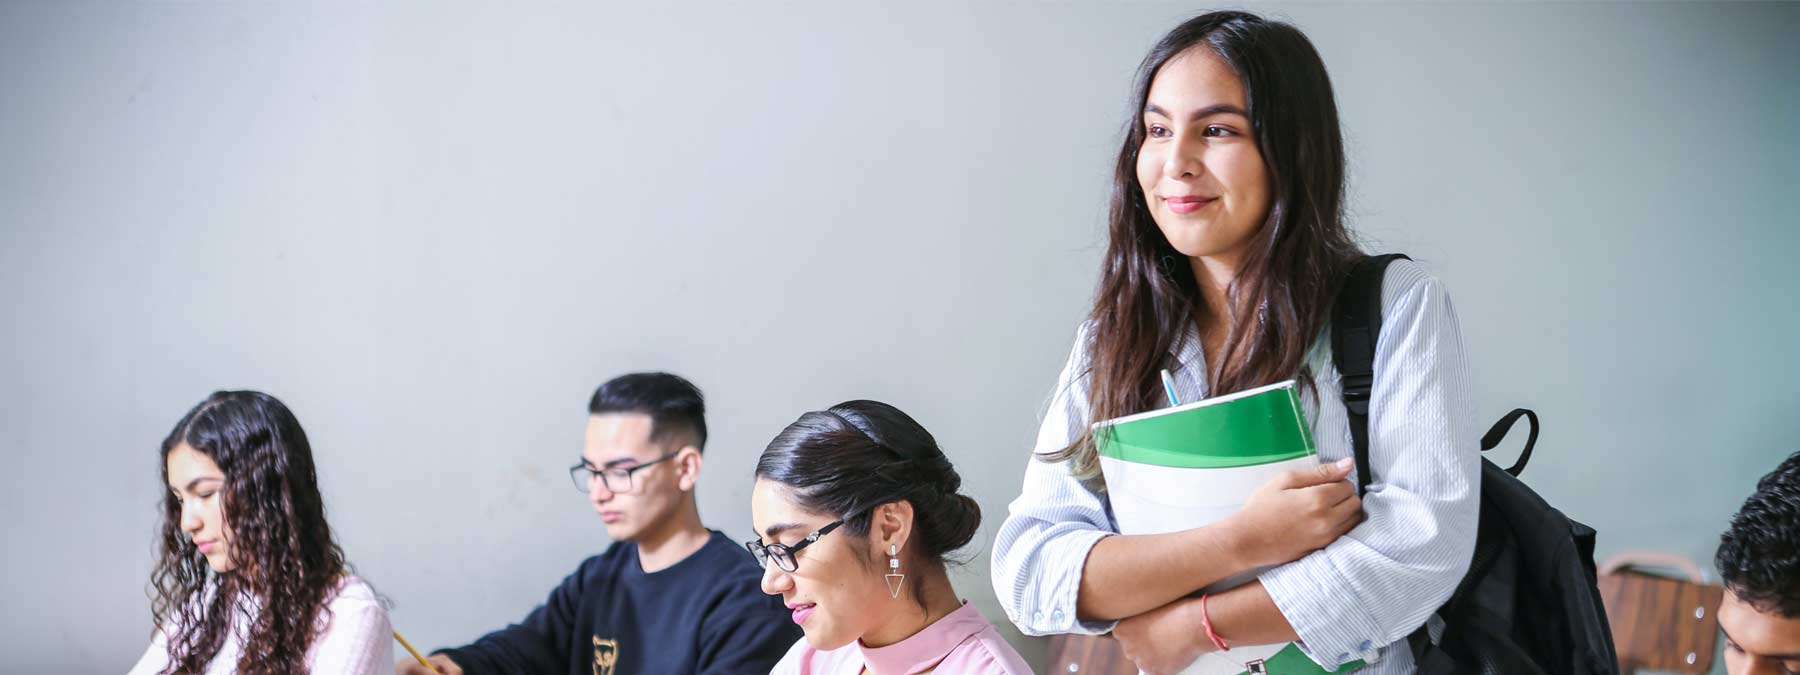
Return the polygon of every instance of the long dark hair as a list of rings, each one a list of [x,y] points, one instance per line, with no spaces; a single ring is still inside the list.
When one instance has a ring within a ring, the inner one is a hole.
[[[867,537],[875,506],[905,500],[914,508],[913,535],[906,554],[913,563],[943,566],[949,553],[969,543],[980,524],[980,508],[973,499],[958,492],[962,480],[931,434],[915,420],[890,404],[864,399],[844,402],[825,410],[806,413],[776,436],[759,458],[754,476],[787,486],[799,506],[809,511],[846,517],[844,528],[852,537]],[[923,607],[925,603],[922,584],[912,584],[914,600]]]
[[[1343,223],[1345,157],[1336,106],[1325,66],[1310,41],[1295,27],[1242,12],[1214,12],[1191,19],[1166,34],[1140,63],[1135,82],[1133,109],[1116,162],[1109,208],[1109,242],[1092,311],[1087,345],[1090,419],[1096,422],[1153,408],[1161,395],[1158,374],[1173,348],[1198,316],[1210,316],[1227,327],[1225,347],[1208,368],[1212,395],[1221,395],[1296,377],[1307,379],[1303,359],[1327,321],[1336,288],[1362,254]],[[1272,203],[1238,274],[1226,290],[1230,307],[1207,308],[1184,256],[1171,245],[1154,222],[1136,174],[1138,153],[1145,140],[1143,112],[1154,77],[1167,61],[1192,48],[1205,48],[1235,71],[1244,86],[1254,139],[1266,165]],[[1098,475],[1098,465],[1091,433],[1085,432],[1068,447],[1042,456],[1045,461],[1072,461],[1073,474],[1084,479]]]
[[[262,604],[245,630],[244,648],[235,672],[246,675],[306,673],[306,656],[319,628],[329,618],[321,615],[332,591],[347,571],[342,551],[334,541],[325,518],[310,447],[298,420],[278,399],[255,391],[223,391],[214,393],[186,414],[160,446],[166,485],[168,454],[183,443],[214,461],[224,475],[221,507],[229,531],[228,548],[235,567],[230,573],[213,575],[204,557],[181,528],[181,502],[165,489],[160,559],[152,575],[154,624],[168,631],[169,675],[203,673],[223,644],[235,616],[250,616],[248,601]]]

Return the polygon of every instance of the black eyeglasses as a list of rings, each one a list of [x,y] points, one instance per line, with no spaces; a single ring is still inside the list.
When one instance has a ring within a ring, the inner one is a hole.
[[[797,562],[795,554],[845,523],[845,519],[838,519],[808,534],[799,542],[791,547],[778,543],[764,545],[758,540],[745,541],[745,546],[753,555],[759,564],[766,569],[772,560],[783,571],[791,573],[797,571]]]
[[[593,478],[598,476],[609,491],[617,493],[630,493],[633,488],[632,474],[637,471],[675,457],[680,453],[677,450],[649,462],[628,467],[617,467],[598,469],[591,468],[585,461],[569,468],[569,472],[572,480],[578,490],[584,493],[589,492]]]

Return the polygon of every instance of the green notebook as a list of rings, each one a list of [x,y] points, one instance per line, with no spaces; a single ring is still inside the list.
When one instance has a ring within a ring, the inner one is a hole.
[[[1288,470],[1318,466],[1312,435],[1293,380],[1242,392],[1097,423],[1093,430],[1113,517],[1123,534],[1154,534],[1192,529],[1221,520],[1240,510],[1250,495],[1271,479]],[[1209,653],[1182,671],[1180,675],[1232,675],[1262,673],[1285,675],[1318,675],[1348,672],[1364,666],[1359,660],[1332,671],[1319,667],[1290,642],[1284,644],[1236,647],[1225,653]],[[1246,583],[1263,570],[1251,570],[1207,587],[1204,592],[1218,592]]]

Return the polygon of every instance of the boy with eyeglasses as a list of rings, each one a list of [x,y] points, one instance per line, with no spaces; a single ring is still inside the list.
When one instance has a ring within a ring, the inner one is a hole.
[[[446,675],[502,673],[563,673],[582,675],[767,673],[801,634],[779,599],[760,592],[761,570],[747,551],[700,521],[694,490],[702,467],[706,433],[703,396],[689,381],[666,372],[623,375],[600,386],[591,399],[581,461],[569,470],[575,487],[585,493],[614,542],[606,551],[587,560],[521,622],[489,634],[469,645],[437,652],[428,659]],[[398,675],[428,675],[418,661],[402,661],[395,665]]]

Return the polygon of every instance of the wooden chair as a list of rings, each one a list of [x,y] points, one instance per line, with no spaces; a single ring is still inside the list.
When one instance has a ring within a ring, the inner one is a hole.
[[[1705,582],[1701,568],[1682,557],[1651,553],[1627,553],[1616,556],[1601,565],[1598,583],[1607,613],[1622,673],[1631,674],[1640,669],[1698,675],[1710,671],[1718,645],[1719,632],[1716,611],[1723,597],[1723,587]],[[1647,569],[1679,570],[1686,580],[1648,573]]]

